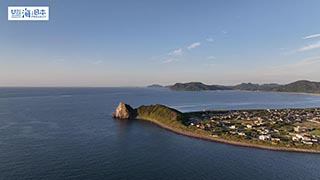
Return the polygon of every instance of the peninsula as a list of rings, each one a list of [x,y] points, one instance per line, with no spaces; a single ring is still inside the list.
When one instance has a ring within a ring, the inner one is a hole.
[[[274,109],[240,110],[212,110],[182,113],[172,108],[158,104],[145,106],[144,105],[134,109],[130,105],[120,102],[116,109],[114,110],[113,117],[119,119],[133,119],[149,121],[176,133],[197,138],[230,144],[251,147],[273,150],[292,151],[314,153],[320,153],[320,108],[288,109]]]

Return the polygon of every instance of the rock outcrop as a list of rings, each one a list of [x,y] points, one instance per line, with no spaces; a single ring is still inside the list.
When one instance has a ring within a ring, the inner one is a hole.
[[[124,119],[134,119],[136,116],[137,115],[136,110],[135,110],[129,105],[122,102],[121,101],[114,111],[112,115],[113,118]]]

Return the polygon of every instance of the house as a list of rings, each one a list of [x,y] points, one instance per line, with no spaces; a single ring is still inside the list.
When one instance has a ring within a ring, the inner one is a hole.
[[[297,136],[292,136],[292,141],[299,141],[299,138],[295,137]]]
[[[313,143],[314,142],[307,141],[303,141],[301,142],[308,145],[312,145]]]
[[[204,130],[208,130],[207,131],[211,129],[211,125],[210,124],[206,124]]]
[[[299,139],[303,139],[303,135],[297,134],[296,133],[296,138]]]
[[[238,135],[241,136],[245,136],[247,135],[243,132],[238,132]]]
[[[271,138],[272,141],[280,142],[281,141],[280,138]]]
[[[269,135],[260,135],[259,138],[261,140],[271,140],[271,136]]]
[[[306,127],[296,126],[295,128],[294,126],[294,131],[297,132],[306,132],[308,129]]]
[[[311,141],[311,138],[310,137],[305,135],[305,137],[304,135],[302,139],[305,141]]]
[[[318,142],[318,139],[314,138],[312,138],[311,141],[314,142]]]

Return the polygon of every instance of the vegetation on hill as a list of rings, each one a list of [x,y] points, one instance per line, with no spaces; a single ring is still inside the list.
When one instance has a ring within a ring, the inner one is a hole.
[[[313,82],[304,80],[300,80],[286,85],[284,85],[274,88],[270,89],[273,91],[286,92],[292,92],[309,93],[320,93],[320,82]]]
[[[136,109],[137,115],[137,119],[150,119],[159,121],[165,123],[170,123],[168,124],[179,122],[177,121],[181,121],[178,123],[184,122],[184,114],[174,109],[158,104],[154,104],[156,105],[141,106]]]
[[[167,86],[172,90],[185,91],[194,91],[215,90],[237,90],[258,91],[268,91],[285,92],[289,92],[310,93],[320,93],[320,82],[313,82],[305,80],[301,80],[289,84],[281,85],[273,83],[269,84],[262,84],[262,85],[250,83],[243,83],[238,85],[232,86],[211,85],[207,85],[200,82],[178,83],[175,84],[171,86]]]

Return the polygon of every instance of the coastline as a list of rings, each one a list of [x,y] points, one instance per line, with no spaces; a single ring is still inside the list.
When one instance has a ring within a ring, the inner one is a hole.
[[[150,122],[155,124],[160,127],[175,133],[178,134],[186,136],[204,140],[227,144],[238,146],[254,148],[262,149],[266,150],[279,151],[293,152],[308,153],[320,154],[320,151],[308,149],[291,148],[279,147],[263,146],[265,145],[252,144],[240,142],[232,141],[220,138],[212,137],[195,133],[189,131],[185,131],[168,125],[160,122],[155,119],[137,117],[137,120],[142,120]]]
[[[280,91],[255,91],[258,92],[271,92],[282,93],[291,94],[295,94],[300,95],[298,94],[307,95],[313,95],[320,96],[320,93],[318,93],[312,92],[314,93],[310,92],[294,92]],[[245,90],[240,90],[243,91],[247,91]],[[251,92],[253,92],[252,90]]]
[[[255,90],[222,90],[223,91],[232,91],[247,92],[269,92],[278,93],[291,94],[295,94],[300,95],[298,94],[307,95],[311,95],[320,96],[320,93],[310,92],[297,92],[281,91],[271,91]],[[208,91],[212,91],[214,90],[210,90]],[[218,91],[222,91],[220,90],[218,90]]]

